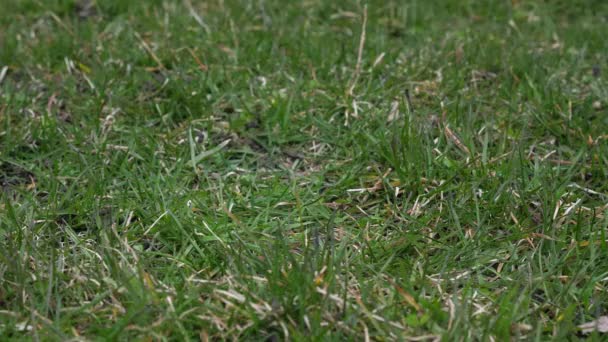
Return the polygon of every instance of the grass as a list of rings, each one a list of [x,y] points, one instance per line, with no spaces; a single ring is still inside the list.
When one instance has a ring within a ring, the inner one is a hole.
[[[306,1],[170,1],[0,0],[0,334],[3,340],[188,340],[417,340],[602,339],[598,331],[586,336],[577,326],[608,314],[608,135],[608,43],[605,39],[608,5],[601,1]]]

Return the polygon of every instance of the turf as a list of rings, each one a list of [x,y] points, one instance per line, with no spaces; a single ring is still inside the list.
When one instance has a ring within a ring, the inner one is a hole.
[[[222,340],[418,340],[602,339],[601,332],[585,335],[578,326],[608,314],[608,56],[608,3],[601,1],[288,1],[131,1],[0,0],[0,334],[3,340]]]

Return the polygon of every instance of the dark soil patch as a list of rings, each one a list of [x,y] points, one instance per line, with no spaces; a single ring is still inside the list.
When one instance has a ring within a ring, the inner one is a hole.
[[[0,163],[0,184],[4,190],[26,184],[29,184],[35,180],[35,176],[32,172],[15,163],[2,161]]]

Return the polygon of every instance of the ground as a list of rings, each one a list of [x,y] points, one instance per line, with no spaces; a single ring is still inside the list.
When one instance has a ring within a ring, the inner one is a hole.
[[[608,314],[608,39],[608,2],[591,0],[557,1],[320,1],[240,0],[184,1],[0,0],[0,334],[3,340],[131,339],[146,340],[477,340],[606,338],[593,322]]]

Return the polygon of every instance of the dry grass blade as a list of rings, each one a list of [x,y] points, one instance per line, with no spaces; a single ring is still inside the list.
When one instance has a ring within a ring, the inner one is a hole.
[[[8,71],[8,66],[4,66],[0,71],[0,83],[1,85],[3,81],[6,76],[6,75]]]
[[[602,316],[597,319],[593,321],[582,324],[578,326],[583,334],[589,334],[596,331],[600,333],[608,333],[608,316]]]
[[[141,36],[138,32],[134,32],[134,33],[136,37],[140,42],[142,46],[151,57],[157,64],[158,68],[165,71],[165,67],[161,61],[149,45]]]
[[[414,297],[393,281],[391,279],[387,278],[387,280],[397,291],[404,299],[409,305],[416,309],[416,311],[421,312],[423,311],[422,308],[417,302]]]
[[[362,56],[365,44],[366,37],[367,15],[367,5],[365,5],[363,11],[363,19],[360,38],[358,50],[357,60],[354,74],[347,92],[348,96],[352,96],[357,83],[361,72]]]
[[[464,144],[458,136],[458,135],[451,130],[447,124],[445,127],[444,125],[444,133],[449,140],[455,144],[458,148],[469,156],[471,154],[469,149]]]
[[[222,290],[218,289],[216,289],[215,292],[229,298],[233,299],[240,303],[244,303],[246,299],[246,297],[245,296],[233,290],[229,291]]]
[[[208,35],[211,31],[209,27],[204,21],[200,15],[196,12],[191,3],[189,0],[184,0],[184,4],[188,10],[190,15],[191,15],[196,22],[204,29]]]

